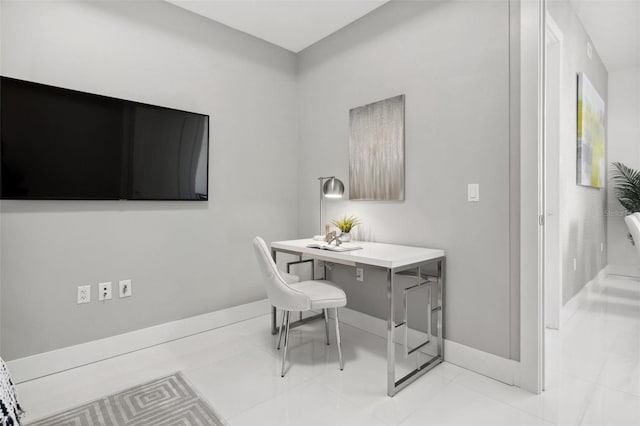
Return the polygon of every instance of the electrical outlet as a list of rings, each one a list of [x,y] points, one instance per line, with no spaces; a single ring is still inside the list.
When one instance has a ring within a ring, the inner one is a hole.
[[[574,272],[577,271],[577,259],[575,258],[573,258],[573,268]]]
[[[356,268],[356,280],[360,282],[363,282],[364,277],[363,276],[363,268]]]
[[[119,297],[121,298],[126,297],[130,297],[132,294],[132,285],[131,280],[120,280],[119,283]]]
[[[85,285],[81,286],[78,286],[77,291],[77,304],[89,303],[91,299],[91,286],[89,285]]]
[[[99,294],[98,292],[99,301],[102,301],[112,299],[112,283],[110,282],[105,282],[104,283],[100,283],[98,284],[98,288]]]

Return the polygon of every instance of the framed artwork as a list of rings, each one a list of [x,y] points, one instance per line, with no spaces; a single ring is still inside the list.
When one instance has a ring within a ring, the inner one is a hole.
[[[381,200],[404,201],[404,115],[405,95],[399,95],[394,97],[351,109],[350,117],[349,162],[349,188],[350,200]]]
[[[597,188],[604,188],[606,176],[605,121],[605,104],[595,88],[584,73],[578,73],[577,126],[577,184]]]

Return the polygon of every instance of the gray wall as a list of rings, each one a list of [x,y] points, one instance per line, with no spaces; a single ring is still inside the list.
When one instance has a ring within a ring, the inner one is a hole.
[[[510,279],[510,241],[518,236],[510,234],[510,205],[514,200],[510,197],[511,173],[519,171],[510,164],[509,29],[509,6],[507,1],[489,2],[391,2],[301,53],[299,64],[299,233],[303,236],[318,233],[318,176],[334,174],[348,183],[348,155],[349,109],[399,94],[406,94],[406,202],[350,202],[346,199],[326,202],[326,222],[345,213],[357,214],[365,222],[355,233],[361,239],[440,248],[447,252],[446,338],[506,358],[518,359],[519,298],[510,298],[518,289],[518,282]],[[379,317],[385,317],[385,286],[381,276],[365,285],[346,279],[345,286],[350,306]],[[480,183],[480,203],[470,203],[466,201],[468,183]],[[336,266],[332,275],[345,277],[351,273]]]
[[[640,169],[640,68],[630,68],[609,72],[608,141],[608,157],[609,163],[619,161],[636,169]],[[640,260],[634,248],[627,238],[628,231],[624,221],[625,210],[620,204],[615,196],[615,192],[611,186],[608,199],[608,257],[610,266],[618,268],[618,272],[630,273],[640,277]]]
[[[268,240],[297,237],[297,168],[295,56],[286,51],[163,2],[2,2],[1,75],[209,114],[211,118],[210,202],[109,202],[3,201],[1,215],[2,284],[1,326],[3,359],[13,359],[265,298],[249,241],[259,232]],[[133,298],[97,302],[97,282],[133,279]],[[76,286],[91,283],[94,298],[91,304],[75,305]]]
[[[317,176],[335,174],[348,182],[348,109],[402,93],[406,94],[406,202],[398,203],[327,201],[327,219],[349,212],[361,216],[365,223],[355,235],[364,239],[444,248],[448,256],[447,338],[507,358],[519,358],[519,336],[518,235],[518,163],[517,124],[509,119],[517,99],[518,73],[509,74],[509,52],[518,59],[517,40],[510,40],[508,2],[392,2],[306,50],[298,56],[161,2],[3,3],[1,71],[3,75],[211,114],[211,155],[210,202],[205,203],[99,202],[5,202],[1,209],[2,255],[2,356],[12,359],[264,298],[248,241],[260,232],[268,241],[317,234]],[[347,276],[353,272],[337,267],[332,273],[343,278],[352,306],[378,316],[385,316],[382,277],[368,277],[366,287]],[[81,284],[95,283],[133,278],[133,298],[76,306],[74,289]],[[466,183],[481,183],[481,203],[466,203]]]
[[[607,104],[607,71],[594,46],[592,60],[587,55],[587,47],[588,36],[570,4],[566,1],[548,2],[548,10],[563,34],[562,73],[560,107],[564,114],[560,125],[560,217],[561,260],[563,288],[563,305],[568,301],[607,264],[607,250],[601,251],[600,245],[607,242],[605,213],[607,198],[607,190],[576,185],[577,73],[584,72]],[[573,264],[574,257],[577,262],[577,268],[574,273]]]

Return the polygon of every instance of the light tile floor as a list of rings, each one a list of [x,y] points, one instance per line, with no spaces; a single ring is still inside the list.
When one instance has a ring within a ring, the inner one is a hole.
[[[261,317],[18,385],[19,395],[31,421],[178,370],[183,371],[191,382],[230,425],[542,425],[547,424],[640,425],[640,281],[612,277],[606,280],[599,293],[589,298],[560,331],[547,331],[547,391],[538,396],[447,363],[441,365],[392,398],[385,397],[385,340],[347,325],[342,325],[345,371],[339,372],[334,345],[325,346],[323,325],[320,321],[291,331],[290,367],[284,380],[279,376],[280,353],[274,349],[275,339],[268,332],[268,317]]]

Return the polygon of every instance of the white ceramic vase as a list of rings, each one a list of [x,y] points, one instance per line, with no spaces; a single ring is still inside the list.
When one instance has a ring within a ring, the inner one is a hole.
[[[346,242],[350,242],[351,240],[351,234],[348,232],[342,232],[338,238],[341,242],[345,243]]]

